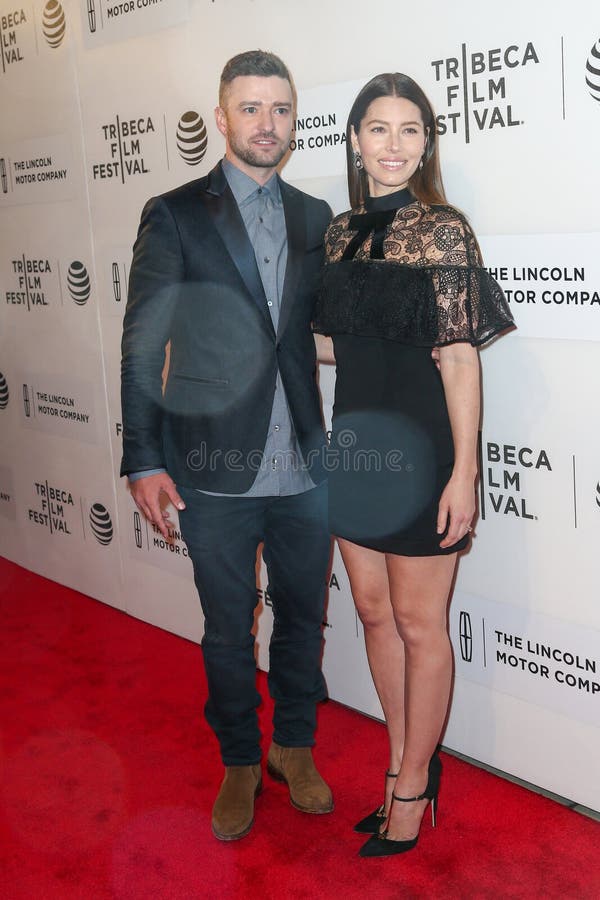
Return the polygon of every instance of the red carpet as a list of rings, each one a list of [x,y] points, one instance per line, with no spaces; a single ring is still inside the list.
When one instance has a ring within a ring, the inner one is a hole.
[[[257,802],[255,827],[247,839],[229,844],[219,843],[210,834],[210,810],[221,774],[215,742],[202,717],[205,689],[199,647],[0,560],[0,584],[2,709],[0,825],[0,898],[14,900],[117,898],[121,900],[191,900],[195,898],[363,898],[600,898],[599,824],[445,754],[438,828],[433,830],[427,815],[417,849],[389,860],[362,860],[356,855],[363,839],[352,832],[351,824],[377,804],[387,754],[384,727],[332,702],[321,706],[317,761],[335,790],[336,810],[329,816],[307,816],[290,807],[285,788],[265,777],[265,789]],[[267,699],[261,712],[266,745],[269,738],[270,703]],[[267,697],[265,677],[260,675],[261,691]]]

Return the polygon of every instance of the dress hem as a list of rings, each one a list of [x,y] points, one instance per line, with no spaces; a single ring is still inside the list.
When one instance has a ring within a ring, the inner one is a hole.
[[[414,557],[445,556],[466,549],[470,541],[470,534],[465,535],[460,541],[447,548],[442,548],[437,544],[426,542],[388,539],[374,540],[360,540],[354,537],[346,536],[338,532],[333,532],[333,537],[343,539],[362,547],[384,553],[401,556]],[[441,541],[444,535],[439,535]]]

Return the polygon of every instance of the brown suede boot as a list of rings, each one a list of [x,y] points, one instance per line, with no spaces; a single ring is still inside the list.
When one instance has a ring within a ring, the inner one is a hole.
[[[262,780],[261,767],[257,765],[233,766],[226,767],[225,775],[212,810],[212,827],[213,833],[219,840],[232,841],[244,837],[251,829],[254,819],[254,802],[262,788]]]
[[[283,747],[272,741],[268,754],[267,767],[268,773],[276,780],[285,782],[290,790],[290,799],[293,806],[304,812],[318,814],[327,813],[333,810],[333,800],[331,791],[315,767],[311,747]]]

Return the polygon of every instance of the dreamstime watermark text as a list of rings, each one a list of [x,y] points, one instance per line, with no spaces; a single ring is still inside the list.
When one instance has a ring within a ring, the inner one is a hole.
[[[349,429],[343,429],[335,436],[331,443],[308,451],[306,457],[292,449],[271,454],[265,454],[263,450],[254,449],[245,453],[237,448],[209,450],[204,442],[188,452],[186,459],[188,469],[196,472],[203,471],[213,472],[224,469],[230,472],[242,472],[248,470],[257,473],[268,469],[286,472],[293,472],[311,470],[318,462],[328,472],[342,471],[349,472],[412,472],[415,468],[414,464],[404,460],[405,453],[400,448],[392,448],[385,451],[375,448],[357,447],[357,437],[355,432]]]

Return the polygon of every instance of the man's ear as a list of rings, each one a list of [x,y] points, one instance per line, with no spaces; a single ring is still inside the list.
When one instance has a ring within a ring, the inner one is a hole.
[[[217,127],[220,133],[225,137],[227,136],[227,123],[226,114],[222,107],[217,106],[214,111],[215,115],[215,119]]]

